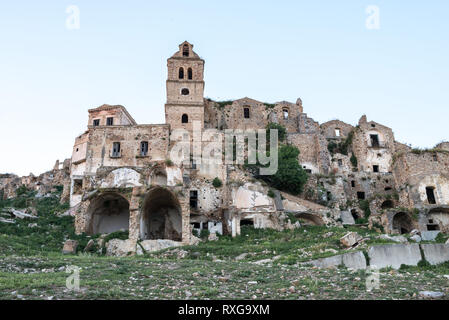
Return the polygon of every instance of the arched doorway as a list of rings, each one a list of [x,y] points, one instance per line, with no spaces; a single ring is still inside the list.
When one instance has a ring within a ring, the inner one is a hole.
[[[413,229],[413,223],[411,218],[410,215],[404,212],[400,212],[395,215],[394,215],[392,223],[393,227],[393,229],[401,234],[403,234],[410,233]]]
[[[306,225],[315,225],[319,226],[320,225],[324,225],[322,218],[317,215],[312,214],[308,213],[297,213],[296,212],[295,217],[299,219],[301,224]]]
[[[170,191],[164,188],[158,187],[151,190],[146,197],[144,202],[142,214],[141,227],[141,238],[144,240],[167,239],[178,241],[182,241],[182,224],[181,207],[175,195]]]
[[[88,234],[100,234],[111,233],[117,231],[125,231],[129,230],[129,217],[130,219],[129,202],[124,197],[116,193],[107,193],[98,197],[94,200],[91,203],[88,210],[90,221],[87,231]]]

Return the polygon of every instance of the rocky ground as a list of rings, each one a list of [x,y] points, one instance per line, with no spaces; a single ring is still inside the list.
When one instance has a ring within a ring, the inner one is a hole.
[[[108,257],[101,254],[102,249],[95,246],[91,252],[83,252],[91,237],[74,234],[72,217],[56,215],[66,210],[68,206],[59,204],[60,189],[38,199],[32,192],[23,190],[16,199],[0,202],[0,210],[7,222],[0,222],[0,299],[324,299],[431,299],[435,297],[449,300],[449,263],[437,266],[403,267],[399,270],[383,269],[376,275],[364,270],[352,271],[344,268],[324,269],[301,265],[304,261],[356,250],[364,250],[371,245],[408,241],[412,241],[408,238],[388,238],[362,227],[349,228],[308,226],[282,232],[243,228],[241,236],[234,238],[224,236],[215,241],[203,241],[199,245],[168,249],[160,252],[127,258]],[[358,245],[350,249],[343,247],[339,239],[350,231],[356,232],[363,238]],[[77,255],[64,255],[60,252],[66,239],[76,239],[79,243]],[[79,270],[79,290],[69,290],[74,274],[72,270]],[[374,277],[379,280],[371,291],[367,291],[367,281]],[[10,206],[33,217],[11,213]],[[437,242],[448,241],[444,236],[438,236]],[[440,292],[439,296],[432,293],[426,295],[421,291]]]
[[[415,267],[396,271],[392,270],[383,270],[379,275],[379,288],[367,291],[366,283],[367,275],[364,270],[355,272],[344,269],[320,269],[304,266],[277,264],[258,265],[250,262],[218,262],[184,259],[169,261],[144,257],[122,258],[101,257],[85,255],[67,257],[59,255],[22,257],[24,256],[3,256],[0,261],[0,299],[7,299],[427,299],[419,293],[425,291],[442,292],[446,300],[449,295],[449,270],[447,265],[437,268],[422,269]],[[80,268],[80,291],[69,291],[66,287],[66,280],[69,275],[66,271],[67,266],[76,266]]]

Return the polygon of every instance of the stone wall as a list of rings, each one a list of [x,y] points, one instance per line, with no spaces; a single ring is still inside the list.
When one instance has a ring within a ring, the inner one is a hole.
[[[398,154],[397,153],[393,167],[393,172],[398,189],[400,189],[404,198],[403,200],[404,204],[410,204],[416,207],[420,207],[430,205],[426,192],[426,187],[430,187],[434,188],[435,201],[437,205],[449,205],[449,152],[437,151],[414,151],[406,153]]]
[[[87,166],[86,171],[90,173],[95,173],[97,169],[103,166],[110,167],[132,166],[137,167],[144,167],[149,165],[152,161],[163,160],[167,159],[169,139],[169,127],[166,125],[139,125],[137,126],[119,126],[92,128],[89,133],[89,138],[87,156]],[[140,156],[140,143],[143,141],[148,142],[148,156]],[[114,142],[119,142],[121,149],[119,157],[113,157],[112,152]]]
[[[112,125],[136,125],[135,121],[123,106],[119,105],[114,105],[116,106],[110,105],[105,104],[97,108],[89,110],[89,119],[88,126],[94,126],[94,120],[99,120],[98,126],[107,126],[107,118],[112,118],[113,120]]]
[[[69,201],[70,185],[70,159],[67,159],[61,164],[57,161],[54,169],[46,172],[38,176],[31,175],[22,177],[12,174],[0,174],[0,196],[5,199],[13,198],[17,196],[17,189],[23,186],[30,190],[37,191],[37,196],[44,196],[49,193],[56,191],[55,187],[63,186],[62,194],[60,199],[61,203],[65,203]]]
[[[353,143],[352,149],[358,161],[358,169],[361,171],[374,172],[374,166],[378,166],[378,172],[385,173],[391,172],[391,163],[395,149],[394,136],[392,130],[389,128],[379,124],[373,121],[367,122],[363,116],[360,122],[359,120],[359,125],[354,132]],[[373,143],[370,136],[377,136],[377,143]]]
[[[292,145],[298,148],[300,152],[299,157],[299,161],[303,168],[310,171],[312,173],[319,173],[321,168],[319,156],[319,146],[317,142],[317,134],[306,134],[294,133],[287,135],[287,142]]]
[[[321,130],[321,134],[327,139],[336,139],[340,140],[346,138],[351,131],[355,128],[351,125],[339,120],[332,120],[321,124],[320,128]]]

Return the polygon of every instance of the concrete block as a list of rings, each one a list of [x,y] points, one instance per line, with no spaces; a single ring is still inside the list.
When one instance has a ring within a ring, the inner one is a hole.
[[[422,231],[421,233],[421,237],[423,241],[434,241],[440,232],[441,231]]]
[[[335,256],[324,258],[314,260],[306,262],[305,264],[311,264],[314,266],[321,268],[335,268],[343,264],[343,262],[342,255],[338,255],[336,256]]]
[[[360,251],[356,251],[358,252],[347,253],[342,256],[342,259],[343,263],[347,268],[356,270],[365,269],[366,269],[367,265],[365,255]]]
[[[137,254],[140,255],[144,254],[144,250],[146,252],[153,252],[158,251],[172,247],[177,247],[182,245],[182,243],[180,242],[169,240],[159,239],[161,240],[145,240],[141,242],[137,245]],[[143,246],[143,251],[142,249]]]
[[[347,225],[354,225],[355,223],[355,221],[352,215],[349,211],[341,211],[340,215],[341,221],[342,219],[342,224]]]
[[[394,244],[390,245],[386,245],[376,246],[370,247],[368,253],[370,260],[370,267],[379,269],[387,267],[391,267],[395,269],[399,269],[402,264],[412,266],[416,266],[421,259],[421,254],[420,249],[418,244]]]
[[[425,256],[426,261],[433,265],[440,264],[449,261],[449,244],[422,244],[421,247],[424,253],[424,258]]]

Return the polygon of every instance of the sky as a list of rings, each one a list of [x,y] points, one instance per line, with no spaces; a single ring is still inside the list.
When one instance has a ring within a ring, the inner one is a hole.
[[[139,124],[164,123],[165,83],[167,75],[166,60],[178,50],[178,45],[186,40],[194,44],[194,49],[205,61],[205,96],[218,101],[248,97],[270,103],[285,100],[294,102],[301,97],[306,114],[321,123],[337,119],[356,125],[361,115],[392,128],[397,141],[424,148],[449,139],[448,121],[449,117],[449,1],[358,0],[296,1],[232,0],[111,1],[89,0],[28,1],[0,1],[0,173],[39,174],[52,168],[56,160],[70,158],[75,137],[87,129],[88,109],[105,104],[124,105]]]

